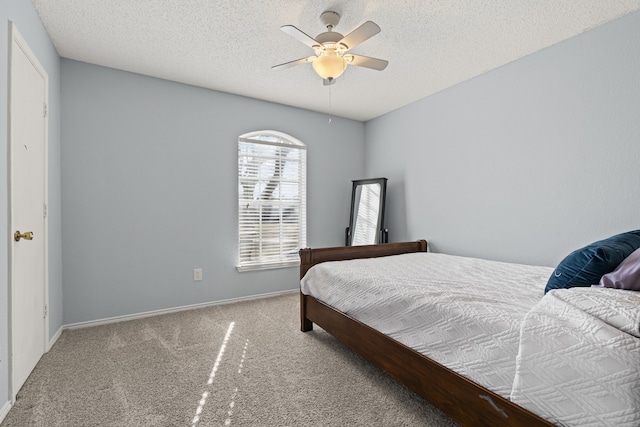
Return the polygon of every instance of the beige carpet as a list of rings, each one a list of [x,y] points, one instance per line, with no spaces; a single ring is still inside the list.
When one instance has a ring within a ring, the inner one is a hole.
[[[15,404],[0,426],[84,426],[451,426],[457,426],[450,419],[347,348],[316,326],[314,332],[302,333],[299,329],[299,299],[296,293],[280,296],[228,304],[100,326],[65,331],[51,350],[42,359],[19,393]]]

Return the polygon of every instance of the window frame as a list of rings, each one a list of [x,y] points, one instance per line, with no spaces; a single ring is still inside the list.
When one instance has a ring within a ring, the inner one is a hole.
[[[238,196],[237,203],[238,232],[236,268],[240,272],[299,266],[300,262],[298,253],[300,248],[306,247],[306,189],[307,147],[303,142],[292,136],[281,132],[270,130],[263,130],[246,133],[238,137],[238,160],[237,179]],[[285,148],[296,150],[297,156],[289,159],[289,151],[283,156],[281,150],[265,155],[266,146]],[[271,194],[278,194],[277,199],[264,199],[256,198],[255,191],[263,191],[267,187],[271,188]],[[255,181],[252,198],[245,197],[243,183]],[[265,218],[264,208],[273,209],[275,205],[278,219],[274,222],[273,215]],[[298,162],[297,168],[292,169],[297,179],[291,179],[291,169],[287,170],[288,161]],[[283,184],[287,184],[295,196],[289,198],[284,195]],[[254,150],[262,149],[264,154],[249,156],[246,152],[252,148],[251,143]],[[273,176],[269,177],[264,173],[263,168],[273,170]],[[295,220],[287,219],[286,210],[293,212]],[[243,210],[243,206],[253,208],[253,212]],[[282,168],[277,177],[274,170]],[[247,171],[253,175],[248,177]],[[277,163],[283,159],[284,163]]]

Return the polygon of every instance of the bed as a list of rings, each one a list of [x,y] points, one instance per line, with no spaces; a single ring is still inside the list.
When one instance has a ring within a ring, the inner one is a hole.
[[[420,241],[361,246],[307,249],[300,250],[300,309],[301,331],[310,331],[315,323],[464,426],[640,425],[640,293],[607,289],[578,288],[544,293],[544,284],[555,269],[429,253],[425,239]],[[518,279],[517,291],[509,293],[514,276]]]

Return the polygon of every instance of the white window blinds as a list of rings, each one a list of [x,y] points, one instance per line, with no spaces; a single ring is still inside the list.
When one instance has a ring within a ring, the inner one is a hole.
[[[294,266],[299,264],[298,250],[306,246],[306,146],[298,140],[288,135],[273,131],[261,131],[242,135],[238,140],[238,260],[237,267],[239,271]]]

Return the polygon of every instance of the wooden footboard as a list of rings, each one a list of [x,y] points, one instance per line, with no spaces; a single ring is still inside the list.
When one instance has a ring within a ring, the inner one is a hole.
[[[300,293],[301,331],[310,331],[314,323],[428,401],[464,426],[521,426],[531,427],[554,426],[545,420],[391,338],[310,296]],[[309,249],[300,250],[301,262],[300,278],[314,265],[321,262],[374,257],[427,251],[427,241],[422,240],[415,242],[398,243],[364,246]]]

